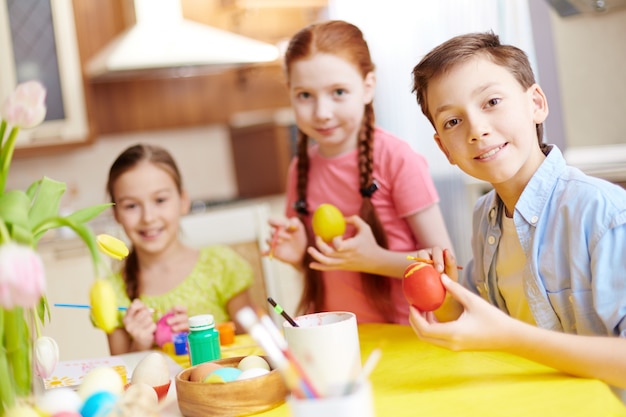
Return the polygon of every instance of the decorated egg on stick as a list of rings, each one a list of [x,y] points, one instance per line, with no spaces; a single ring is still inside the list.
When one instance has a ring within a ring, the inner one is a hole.
[[[444,300],[446,291],[441,281],[441,275],[434,267],[426,263],[418,262],[410,264],[405,270],[402,287],[405,297],[409,303],[421,311],[433,311],[440,307]]]

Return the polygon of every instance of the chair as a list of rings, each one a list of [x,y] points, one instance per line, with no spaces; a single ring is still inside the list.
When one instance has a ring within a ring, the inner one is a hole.
[[[274,295],[279,290],[277,280],[278,271],[276,263],[261,255],[261,251],[267,246],[266,240],[270,235],[268,222],[270,210],[269,205],[265,203],[260,203],[251,205],[212,209],[208,211],[184,216],[181,220],[181,238],[184,242],[193,247],[200,247],[213,244],[224,244],[230,246],[250,263],[254,271],[254,281],[249,293],[255,306],[266,311],[272,311],[270,315],[277,324],[283,322],[269,307],[267,300],[268,294]]]

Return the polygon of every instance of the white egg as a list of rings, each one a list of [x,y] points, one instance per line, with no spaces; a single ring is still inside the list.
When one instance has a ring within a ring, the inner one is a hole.
[[[83,401],[94,393],[100,391],[106,391],[116,395],[119,395],[123,392],[124,386],[122,378],[112,367],[103,366],[92,369],[86,374],[78,389],[78,394]]]
[[[250,355],[243,358],[239,363],[238,368],[243,371],[254,368],[258,368],[265,369],[269,371],[270,367],[266,360],[259,356],[255,355]]]
[[[37,398],[36,403],[37,408],[46,414],[53,415],[62,411],[79,411],[83,401],[77,392],[70,388],[66,387],[56,388],[45,391],[43,395]]]
[[[153,387],[163,385],[170,381],[170,376],[168,364],[163,354],[156,352],[151,352],[140,361],[135,368],[132,375],[131,382],[132,384],[139,383],[143,383]]]
[[[124,403],[135,404],[139,405],[143,408],[156,407],[158,406],[158,398],[155,390],[150,386],[146,384],[142,383],[137,383],[129,385],[124,394],[122,399]]]
[[[257,377],[268,374],[269,372],[268,370],[261,368],[251,368],[242,372],[236,379],[237,380],[242,380],[249,379]]]

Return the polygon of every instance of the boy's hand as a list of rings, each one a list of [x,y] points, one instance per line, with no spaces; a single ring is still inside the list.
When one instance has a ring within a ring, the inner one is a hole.
[[[458,266],[455,258],[450,250],[438,247],[434,247],[429,249],[420,249],[415,256],[416,258],[431,259],[433,262],[433,266],[439,273],[445,273],[449,277],[456,282],[458,282]]]
[[[513,335],[514,329],[520,322],[513,319],[480,297],[442,274],[442,281],[448,293],[464,310],[457,320],[443,323],[438,321],[433,313],[423,313],[411,306],[410,310],[409,319],[411,326],[419,338],[435,345],[456,351],[463,350],[499,350],[515,339]]]

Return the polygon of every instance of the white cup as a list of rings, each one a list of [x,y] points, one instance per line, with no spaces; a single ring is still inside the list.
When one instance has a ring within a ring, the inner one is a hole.
[[[371,384],[367,382],[359,385],[356,390],[346,395],[334,396],[315,399],[298,399],[291,396],[287,399],[288,406],[292,417],[316,417],[327,416],[332,417],[336,416],[345,417],[375,417],[372,393]]]
[[[344,391],[357,377],[361,369],[361,358],[356,316],[350,312],[322,312],[300,316],[293,319],[299,326],[294,328],[287,322],[283,323],[284,335],[290,350],[315,388],[321,396],[334,396]]]

